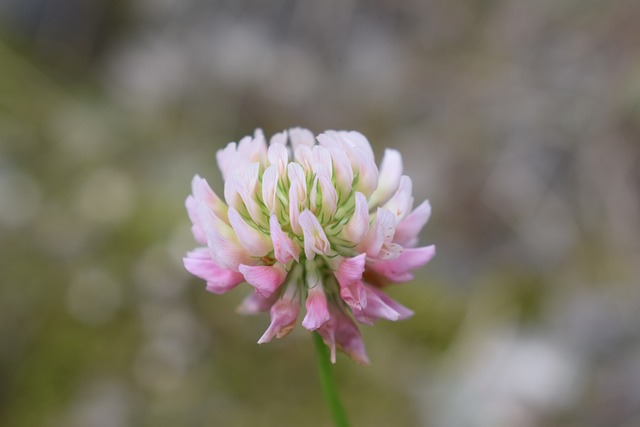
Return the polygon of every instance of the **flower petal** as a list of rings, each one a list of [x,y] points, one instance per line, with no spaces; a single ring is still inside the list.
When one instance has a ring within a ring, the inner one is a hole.
[[[270,310],[271,320],[270,326],[259,340],[257,344],[262,344],[271,341],[274,337],[281,338],[287,335],[294,328],[299,312],[299,302],[295,295],[295,286],[289,286],[282,298],[278,300],[272,305]]]
[[[310,201],[312,211],[325,220],[332,218],[336,211],[337,203],[337,193],[329,177],[324,175],[317,175],[311,188]]]
[[[371,325],[378,319],[384,319],[392,321],[402,320],[411,316],[413,312],[388,296],[383,292],[378,290],[371,286],[365,286],[368,304],[363,310],[353,310],[354,317],[360,322]]]
[[[233,229],[219,218],[209,209],[202,203],[198,203],[198,211],[200,220],[207,242],[208,247],[210,248],[213,259],[218,266],[224,269],[229,269],[234,271],[238,271],[238,265],[242,263],[252,265],[254,261],[240,244]]]
[[[378,261],[366,265],[368,270],[371,270],[385,277],[393,282],[404,282],[413,279],[413,275],[410,272],[426,264],[435,254],[435,245],[417,248],[405,248],[398,258],[392,260]]]
[[[294,258],[298,263],[300,252],[300,247],[294,243],[288,235],[283,232],[280,224],[275,214],[272,214],[270,218],[270,232],[275,256],[277,261],[282,264],[286,264]]]
[[[262,296],[258,291],[254,291],[245,298],[237,308],[237,312],[244,315],[250,315],[257,314],[263,312],[268,311],[278,298],[278,293],[273,293],[271,296],[267,297]]]
[[[306,129],[297,127],[289,129],[289,136],[292,148],[295,150],[298,146],[302,145],[306,145],[310,147],[314,146],[316,141],[314,136],[312,132]]]
[[[385,208],[392,212],[396,218],[396,225],[410,212],[413,205],[414,199],[411,194],[412,192],[412,181],[407,175],[403,175],[400,180],[398,189],[391,199],[383,206]]]
[[[376,258],[380,253],[382,247],[385,242],[391,242],[395,232],[395,217],[390,211],[384,208],[378,208],[376,214],[375,220],[368,233],[356,247],[358,251],[366,253],[369,257]]]
[[[302,235],[302,229],[299,224],[299,217],[301,209],[306,203],[307,196],[306,191],[306,180],[303,168],[297,163],[292,162],[288,164],[288,177],[290,182],[289,195],[289,220],[293,231],[298,235]]]
[[[228,210],[228,217],[232,227],[240,243],[246,250],[249,255],[256,257],[261,257],[267,255],[273,248],[271,240],[268,236],[248,224],[240,215],[235,208],[231,207]]]
[[[262,199],[269,212],[274,213],[276,212],[277,204],[277,189],[279,177],[278,171],[278,167],[274,165],[270,165],[264,172],[262,178]]]
[[[355,322],[345,313],[339,308],[330,304],[330,312],[331,316],[330,320],[321,326],[317,331],[323,339],[324,343],[330,348],[330,358],[332,363],[336,363],[336,347],[345,353],[358,363],[365,364],[369,364],[369,362],[361,335]]]
[[[307,259],[312,260],[316,254],[329,254],[331,249],[330,244],[322,227],[313,213],[306,209],[298,217],[299,224],[302,230],[304,238],[304,248]]]
[[[183,260],[184,266],[187,271],[195,276],[207,281],[207,290],[213,293],[220,294],[224,293],[234,288],[244,281],[244,277],[240,274],[234,271],[218,267],[212,259],[208,248],[198,248],[189,252]]]
[[[306,301],[306,314],[302,322],[303,327],[311,331],[318,329],[330,319],[330,315],[328,309],[326,296],[322,286],[322,282],[318,282],[314,284],[309,283],[309,289]]]
[[[283,283],[287,276],[287,272],[281,264],[277,263],[271,266],[251,266],[242,264],[239,266],[239,270],[242,274],[247,282],[252,286],[264,297],[269,297]]]
[[[369,230],[369,212],[366,198],[361,192],[356,192],[355,197],[355,209],[349,221],[344,226],[342,234],[348,241],[354,244],[359,244],[366,235]]]
[[[386,149],[384,155],[380,168],[378,186],[369,199],[369,206],[374,207],[380,204],[387,202],[391,196],[395,193],[398,188],[403,168],[401,155],[398,150],[390,149]]]
[[[428,200],[426,200],[416,208],[397,225],[393,241],[405,247],[414,247],[417,242],[417,237],[421,230],[427,222],[431,214],[431,207]]]
[[[335,272],[335,276],[340,286],[340,294],[342,298],[350,307],[354,308],[361,309],[367,305],[366,293],[363,285],[361,281],[363,273],[365,269],[365,260],[366,254],[362,254],[352,258],[344,258],[338,266]]]
[[[285,145],[278,143],[273,143],[273,141],[268,150],[268,160],[272,166],[276,166],[278,171],[280,175],[284,175],[286,172],[286,167],[288,163],[288,151]],[[285,142],[286,140],[286,134],[285,136]]]

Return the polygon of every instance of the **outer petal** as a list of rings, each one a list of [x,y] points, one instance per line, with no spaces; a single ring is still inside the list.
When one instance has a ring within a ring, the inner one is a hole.
[[[331,249],[330,244],[322,227],[313,213],[308,210],[306,210],[300,214],[298,220],[304,236],[304,248],[307,259],[312,260],[316,254],[329,254]]]
[[[375,258],[379,255],[383,245],[386,242],[391,242],[395,232],[395,217],[390,211],[384,208],[378,208],[377,211],[375,221],[373,225],[363,240],[356,247],[359,252],[364,252],[370,257]]]
[[[198,203],[198,211],[203,230],[206,237],[208,246],[212,255],[212,258],[220,268],[238,271],[238,265],[242,263],[250,265],[254,263],[254,261],[240,244],[233,229],[216,216],[204,205],[204,204]]]
[[[402,173],[402,158],[398,150],[390,149],[386,149],[384,155],[381,165],[379,177],[378,187],[371,196],[369,200],[369,205],[372,207],[382,204],[388,201],[391,196],[395,193],[398,187]]]
[[[406,319],[411,316],[413,312],[388,296],[383,292],[378,290],[371,286],[365,286],[367,295],[367,307],[361,310],[353,310],[354,316],[359,322],[372,325],[376,319],[384,319],[394,321]]]
[[[295,150],[299,145],[306,145],[312,147],[315,143],[315,138],[312,132],[309,131],[309,130],[297,127],[289,129],[289,136],[292,148]]]
[[[228,216],[232,227],[236,234],[241,245],[246,249],[248,254],[255,257],[261,257],[267,255],[273,248],[272,243],[270,238],[255,228],[247,224],[237,211],[231,206],[228,211]]]
[[[206,237],[199,218],[198,207],[199,203],[206,205],[217,217],[225,221],[227,213],[227,207],[224,203],[213,191],[208,184],[206,180],[196,174],[192,180],[192,195],[188,196],[185,203],[189,217],[192,223],[192,232],[196,241],[202,244],[206,244]]]
[[[295,295],[295,286],[289,286],[281,299],[277,300],[272,306],[270,311],[271,317],[271,323],[269,327],[257,343],[260,344],[271,341],[274,337],[281,338],[285,336],[294,328],[299,312],[299,302]]]
[[[294,243],[288,235],[283,232],[280,224],[275,214],[272,214],[270,218],[270,232],[275,255],[277,261],[282,264],[286,264],[294,258],[298,263],[300,252],[300,247]]]
[[[198,203],[194,197],[190,195],[186,198],[185,204],[189,217],[192,223],[191,229],[195,240],[201,244],[206,244],[206,237],[202,228],[199,217],[198,212]]]
[[[217,151],[216,155],[216,159],[223,178],[224,180],[228,179],[230,175],[228,172],[230,171],[230,167],[233,167],[236,162],[237,154],[237,146],[235,142],[233,142],[228,144],[225,148]]]
[[[287,139],[287,132],[285,129],[285,131],[278,133],[274,134],[271,138],[269,142],[270,146],[273,145],[277,144],[286,145]]]
[[[260,293],[263,297],[268,297],[283,283],[287,276],[287,272],[281,264],[277,263],[271,266],[252,266],[240,264],[239,268],[240,273],[244,276],[244,279]]]
[[[411,210],[414,200],[411,194],[412,192],[412,184],[411,179],[407,176],[401,176],[400,183],[398,189],[391,199],[383,206],[385,208],[392,212],[396,218],[396,224],[400,222]]]
[[[327,345],[331,348],[331,360],[335,364],[335,347],[344,352],[357,362],[363,364],[369,364],[369,362],[364,345],[363,341],[357,326],[350,317],[334,306],[331,306],[331,321],[326,323],[318,331]]]
[[[405,247],[413,247],[417,242],[417,237],[421,230],[427,222],[431,213],[431,207],[428,200],[426,200],[416,208],[397,225],[393,241]]]
[[[188,255],[182,259],[186,270],[195,276],[207,281],[207,290],[213,293],[220,294],[224,293],[234,288],[244,281],[244,277],[240,274],[234,271],[220,268],[212,261],[208,248],[198,248],[186,254]]]
[[[273,293],[271,296],[267,297],[262,296],[259,292],[255,291],[247,296],[237,308],[237,312],[244,315],[257,314],[263,312],[268,311],[271,307],[278,299],[278,293]]]
[[[330,315],[328,309],[326,296],[322,287],[322,283],[318,282],[313,287],[309,287],[308,295],[306,301],[306,315],[302,322],[302,326],[311,331],[318,329],[330,319]]]
[[[367,269],[375,272],[385,277],[393,282],[403,282],[413,279],[413,275],[410,272],[426,264],[435,254],[435,245],[417,248],[408,248],[403,251],[397,259],[385,261],[377,261],[367,265]]]
[[[340,294],[342,298],[347,304],[353,308],[361,309],[367,306],[367,302],[365,290],[361,281],[365,266],[365,260],[366,254],[362,254],[352,258],[345,258],[341,261],[336,270],[335,275],[340,287]]]

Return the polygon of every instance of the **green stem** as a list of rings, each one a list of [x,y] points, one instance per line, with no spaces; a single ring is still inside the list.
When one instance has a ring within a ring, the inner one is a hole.
[[[318,333],[313,333],[319,369],[320,379],[325,399],[329,407],[334,422],[336,427],[348,427],[349,425],[344,409],[339,398],[335,381],[332,372],[332,368],[329,354],[329,350]]]

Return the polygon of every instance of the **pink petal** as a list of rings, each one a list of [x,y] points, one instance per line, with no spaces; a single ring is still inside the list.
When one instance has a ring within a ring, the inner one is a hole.
[[[406,319],[411,316],[413,312],[388,296],[383,292],[378,290],[371,286],[366,286],[367,299],[368,303],[365,309],[359,310],[353,310],[354,316],[359,322],[372,325],[376,319],[384,319],[394,321]]]
[[[362,254],[352,258],[345,258],[338,266],[335,273],[336,278],[340,286],[340,294],[343,300],[351,307],[361,309],[367,305],[366,293],[361,280],[365,267],[365,260],[366,254]]]
[[[417,248],[407,248],[402,252],[398,258],[386,261],[377,261],[366,265],[367,269],[378,273],[394,282],[403,282],[413,279],[413,275],[409,272],[426,264],[435,254],[435,245]]]
[[[369,362],[361,335],[356,324],[349,316],[336,306],[330,304],[330,310],[331,316],[330,320],[320,327],[317,331],[323,339],[324,343],[330,348],[330,355],[332,364],[336,362],[336,347],[347,354],[354,360],[362,364],[369,364]]]
[[[244,281],[244,277],[240,274],[234,271],[220,268],[212,261],[208,248],[198,248],[186,254],[188,255],[182,259],[186,270],[195,276],[207,281],[207,290],[213,293],[220,294],[224,293],[234,288]]]
[[[369,359],[368,359],[362,338],[357,326],[351,318],[337,310],[332,313],[332,318],[335,319],[335,325],[334,334],[337,347],[348,355],[357,362],[363,364],[369,364]]]
[[[256,257],[262,257],[268,254],[273,248],[271,240],[269,237],[247,223],[241,216],[235,208],[229,206],[228,217],[232,227],[240,243],[246,250],[249,255]]]
[[[237,312],[244,315],[257,314],[263,312],[268,311],[271,307],[277,300],[279,296],[278,293],[273,293],[271,296],[267,297],[262,296],[257,290],[248,295],[237,308]]]
[[[272,214],[270,218],[270,232],[275,255],[277,261],[282,264],[286,264],[293,259],[299,262],[300,247],[294,243],[288,235],[283,232],[280,224],[275,214]]]
[[[239,270],[250,285],[255,287],[257,291],[264,297],[268,297],[283,283],[287,276],[287,272],[281,264],[277,263],[271,266],[252,266],[240,264]]]
[[[294,328],[299,312],[299,302],[295,295],[295,286],[290,286],[281,299],[277,300],[272,306],[270,310],[271,318],[271,323],[269,327],[257,343],[262,344],[271,341],[274,337],[281,338],[287,335]]]
[[[431,211],[431,207],[428,200],[426,200],[416,208],[397,225],[394,238],[394,242],[406,247],[410,247],[414,246],[418,235],[430,217]]]
[[[313,331],[319,328],[330,319],[330,316],[327,305],[327,300],[321,283],[317,283],[314,287],[310,288],[308,294],[306,301],[306,309],[307,313],[302,323],[302,326],[311,331]]]
[[[329,254],[331,249],[330,244],[322,227],[313,213],[306,209],[298,216],[298,221],[303,233],[304,239],[304,247],[306,258],[312,260],[316,254]]]

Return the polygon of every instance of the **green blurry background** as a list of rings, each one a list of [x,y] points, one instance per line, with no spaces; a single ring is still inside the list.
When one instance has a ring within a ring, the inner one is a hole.
[[[215,162],[215,151],[260,127],[268,134],[293,126],[359,130],[370,138],[379,160],[385,146],[401,149],[417,202],[429,197],[435,211],[421,241],[438,245],[438,255],[413,281],[389,292],[417,313],[411,320],[362,328],[372,365],[362,368],[340,354],[335,372],[354,426],[518,427],[553,426],[640,426],[640,168],[640,4],[635,0],[606,1],[342,0],[321,1],[93,0],[0,0],[0,427],[330,426],[330,419],[320,394],[310,334],[299,328],[287,338],[260,347],[255,343],[269,323],[267,316],[241,317],[233,310],[250,288],[246,285],[224,296],[211,295],[182,269],[181,256],[194,246],[183,204],[192,175],[199,172],[220,192],[222,185]]]

